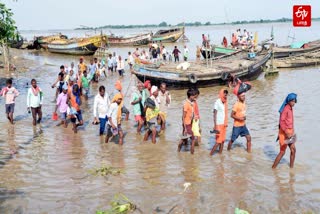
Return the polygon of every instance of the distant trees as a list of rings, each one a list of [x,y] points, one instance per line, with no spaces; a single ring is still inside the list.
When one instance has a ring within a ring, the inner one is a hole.
[[[189,26],[189,27],[196,26],[202,26],[219,25],[234,24],[232,25],[243,24],[263,23],[280,22],[291,22],[292,20],[293,19],[283,17],[283,18],[273,20],[267,19],[252,20],[248,21],[249,20],[235,21],[230,23],[225,22],[221,23],[216,23],[214,24],[209,21],[204,23],[198,22],[200,21],[192,22],[182,22],[175,25],[172,25],[164,21],[159,24],[155,24],[137,25],[107,25],[96,28],[98,29],[109,28],[114,29],[133,28],[146,28],[151,27],[153,28],[158,27],[162,27]],[[75,29],[88,30],[92,30],[95,28],[77,28]],[[320,21],[320,18],[312,18],[312,20],[319,21]]]
[[[157,26],[162,27],[167,27],[169,25],[164,21],[162,22]]]

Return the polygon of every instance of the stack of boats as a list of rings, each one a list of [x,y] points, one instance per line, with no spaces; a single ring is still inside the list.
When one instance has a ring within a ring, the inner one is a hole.
[[[278,68],[293,68],[319,65],[320,63],[320,40],[316,40],[308,43],[302,42],[297,42],[292,44],[291,46],[273,47],[272,48],[274,59],[274,65]]]
[[[109,46],[133,46],[146,45],[152,42],[172,43],[177,41],[183,36],[185,31],[184,27],[178,27],[176,28],[172,28],[164,30],[161,30],[157,31],[154,35],[152,32],[128,36],[116,36],[112,34],[108,36],[108,42]]]
[[[104,48],[107,46],[136,46],[147,45],[152,42],[175,42],[181,38],[184,34],[184,27],[179,27],[175,28],[171,28],[166,30],[160,30],[153,34],[152,32],[126,36],[104,35],[98,35],[89,37],[81,38],[74,38],[68,39],[67,36],[60,33],[58,34],[47,36],[40,36],[34,37],[33,41],[29,43],[25,43],[22,38],[16,41],[12,41],[11,46],[13,48],[21,48],[24,42],[26,45],[25,48],[30,49],[44,49],[48,51],[53,53],[57,53],[77,55],[91,55],[95,53],[98,48]]]

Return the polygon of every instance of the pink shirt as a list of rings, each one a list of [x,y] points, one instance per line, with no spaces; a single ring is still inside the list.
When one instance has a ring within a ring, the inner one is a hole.
[[[10,88],[6,87],[1,90],[1,94],[4,98],[5,96],[6,104],[11,104],[15,103],[15,99],[18,95],[19,97],[19,92],[13,87]]]
[[[280,116],[280,128],[284,131],[286,131],[288,129],[293,129],[294,127],[293,108],[292,110],[292,107],[288,104],[287,104],[284,109]]]
[[[62,93],[60,93],[57,99],[57,104],[59,107],[60,113],[64,113],[67,112],[68,105],[67,104],[67,99],[68,97],[67,92],[65,95],[62,91]]]

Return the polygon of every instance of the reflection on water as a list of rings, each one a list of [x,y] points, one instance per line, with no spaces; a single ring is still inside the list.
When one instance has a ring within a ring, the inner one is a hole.
[[[213,143],[213,136],[209,132],[212,128],[212,109],[220,87],[200,89],[201,94],[199,98],[202,132],[202,142],[193,156],[188,152],[177,153],[178,134],[181,133],[181,107],[186,94],[186,90],[174,90],[170,92],[173,98],[166,133],[157,140],[157,145],[142,141],[142,136],[136,134],[133,114],[128,122],[123,121],[123,128],[126,133],[125,144],[121,147],[113,142],[104,145],[104,139],[98,136],[98,126],[91,125],[93,100],[100,84],[105,85],[108,92],[112,92],[117,75],[111,76],[92,86],[89,100],[82,105],[85,124],[76,135],[71,131],[71,125],[66,128],[57,125],[58,121],[50,120],[54,107],[54,90],[50,87],[58,72],[59,65],[77,61],[77,57],[56,55],[45,53],[34,55],[23,52],[28,58],[37,60],[39,65],[27,73],[21,75],[14,81],[21,93],[17,99],[15,116],[16,122],[13,127],[1,116],[0,126],[0,213],[93,213],[99,209],[106,209],[115,194],[120,192],[128,196],[145,213],[166,213],[170,211],[180,213],[232,213],[236,207],[255,213],[302,213],[310,211],[317,213],[320,209],[320,185],[319,148],[315,140],[318,132],[320,102],[315,101],[320,96],[319,87],[320,72],[318,68],[310,68],[303,70],[284,71],[273,77],[267,79],[262,76],[253,83],[253,87],[247,95],[247,125],[252,134],[253,152],[249,155],[245,150],[245,139],[239,139],[232,151],[228,152],[224,149],[222,155],[208,156]],[[279,149],[276,139],[279,113],[277,111],[288,92],[297,92],[299,101],[295,107],[295,123],[298,136],[296,165],[294,169],[288,168],[288,153],[275,171],[270,168]],[[45,100],[43,107],[43,123],[33,128],[31,115],[27,113],[25,100],[28,82],[35,76],[44,92]],[[88,170],[104,164],[124,169],[125,173],[118,176],[98,177],[89,174]],[[131,96],[130,91],[136,79],[127,72],[123,80],[126,106],[132,111],[129,101]],[[236,98],[230,94],[229,99],[229,112]],[[231,118],[226,136],[230,137],[232,124]],[[184,191],[184,183],[191,183],[190,187]],[[0,115],[4,115],[4,108],[0,107]],[[2,98],[0,104],[4,105]]]

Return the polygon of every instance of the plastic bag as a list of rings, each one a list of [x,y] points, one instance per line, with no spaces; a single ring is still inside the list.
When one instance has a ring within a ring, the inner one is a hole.
[[[251,83],[247,82],[238,82],[238,83],[235,87],[233,91],[233,93],[237,96],[248,91],[252,88]]]
[[[201,136],[200,131],[200,129],[199,120],[197,120],[193,119],[192,126],[193,135],[197,137],[200,137]]]

